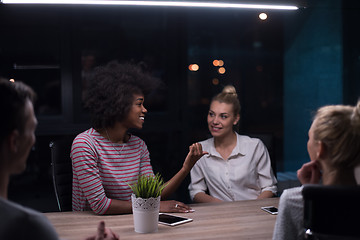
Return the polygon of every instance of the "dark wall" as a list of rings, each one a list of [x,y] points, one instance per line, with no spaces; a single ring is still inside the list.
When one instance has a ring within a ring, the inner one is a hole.
[[[359,45],[360,39],[360,32],[355,30],[356,26],[360,23],[359,15],[360,16],[360,1],[343,1],[343,42],[344,74],[344,86],[343,90],[344,102],[346,104],[354,105],[359,98],[360,100],[360,49]]]
[[[306,145],[308,138],[308,130],[311,124],[313,114],[319,107],[329,104],[339,104],[343,103],[343,41],[342,5],[340,0],[320,0],[309,3],[309,8],[304,10],[299,11],[297,15],[289,16],[286,26],[285,36],[284,89],[284,171],[295,171],[300,168],[302,164],[309,161]]]

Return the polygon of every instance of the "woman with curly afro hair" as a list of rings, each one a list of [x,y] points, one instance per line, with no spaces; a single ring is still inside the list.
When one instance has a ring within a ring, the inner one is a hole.
[[[138,179],[138,175],[154,175],[147,147],[144,141],[135,135],[128,133],[128,129],[132,128],[141,129],[143,125],[147,111],[144,105],[145,96],[156,88],[159,81],[149,75],[138,65],[126,63],[111,62],[105,66],[96,68],[92,82],[85,98],[85,106],[90,111],[92,118],[92,128],[81,133],[74,139],[71,152],[73,171],[73,192],[72,205],[73,211],[80,211],[91,210],[98,214],[111,214],[132,213],[131,199],[132,190],[129,185]],[[199,158],[206,154],[199,143],[195,143],[189,147],[189,152],[179,172],[167,182],[160,199],[165,199],[173,193],[181,183]],[[190,208],[183,203],[171,199],[171,201],[161,201],[160,212],[191,212]]]

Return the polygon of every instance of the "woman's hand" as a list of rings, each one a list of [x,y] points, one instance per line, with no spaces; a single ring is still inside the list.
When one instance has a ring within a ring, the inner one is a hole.
[[[322,175],[319,167],[316,161],[310,161],[312,162],[305,163],[297,172],[297,176],[301,184],[317,184],[320,182],[321,176]]]
[[[185,213],[193,212],[193,211],[190,207],[183,203],[178,201],[172,200],[168,200],[170,201],[161,201],[160,204],[160,212],[166,212],[170,213],[174,212]]]
[[[185,170],[190,171],[195,164],[203,155],[208,154],[208,152],[202,151],[202,145],[199,143],[193,143],[189,148],[189,152],[184,162],[183,167]]]
[[[202,147],[200,143],[193,143],[189,148],[189,152],[184,162],[182,167],[178,173],[167,182],[165,183],[165,187],[162,192],[161,196],[164,200],[173,193],[174,193],[176,189],[180,186],[181,183],[189,173],[192,168],[197,161],[204,155],[208,153],[202,151]],[[176,202],[171,205],[166,205],[169,203],[164,203],[160,205],[161,211],[166,212],[186,212],[190,210],[190,208],[186,206],[186,205],[182,203],[181,202],[180,206],[178,201],[176,206]],[[177,206],[176,210],[174,207]]]
[[[96,236],[94,236],[86,238],[86,240],[120,240],[119,236],[116,234],[110,229],[105,227],[105,225],[104,221],[101,221],[98,226],[97,232]]]

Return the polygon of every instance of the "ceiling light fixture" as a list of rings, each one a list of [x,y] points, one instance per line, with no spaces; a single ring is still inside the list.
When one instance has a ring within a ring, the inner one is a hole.
[[[228,8],[251,9],[274,10],[296,10],[299,8],[297,6],[285,5],[256,4],[227,3],[221,2],[202,2],[180,1],[132,1],[92,0],[2,0],[1,2],[5,4],[53,4],[90,5],[112,5],[135,6],[158,6],[181,7],[194,7],[217,8]]]

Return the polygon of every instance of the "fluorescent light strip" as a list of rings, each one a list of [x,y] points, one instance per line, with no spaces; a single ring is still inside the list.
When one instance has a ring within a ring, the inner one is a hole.
[[[275,5],[253,4],[241,4],[231,3],[209,2],[203,2],[169,1],[124,1],[92,0],[33,0],[2,0],[2,3],[7,4],[70,4],[105,5],[115,5],[138,6],[161,6],[184,7],[197,7],[220,8],[231,8],[252,9],[275,10],[297,10],[298,8],[297,6],[281,5]]]

